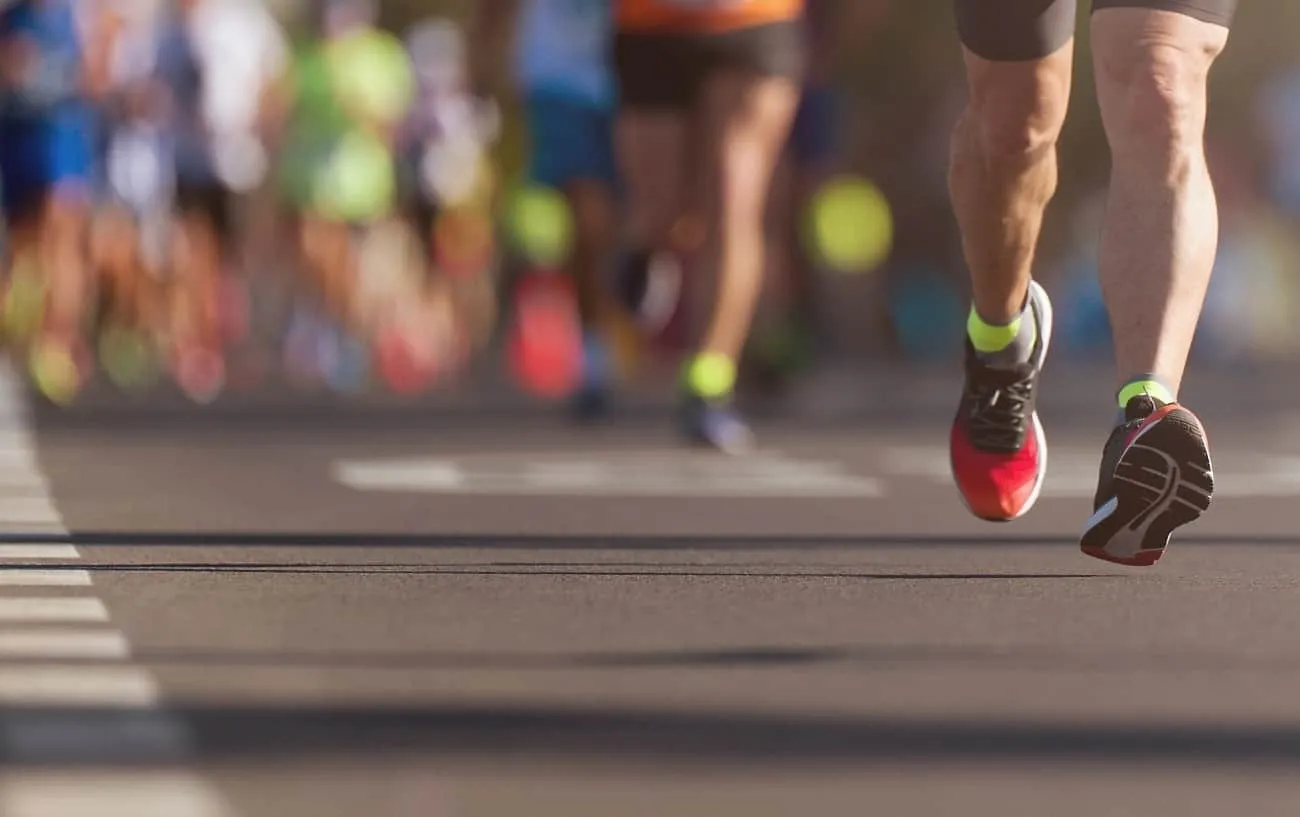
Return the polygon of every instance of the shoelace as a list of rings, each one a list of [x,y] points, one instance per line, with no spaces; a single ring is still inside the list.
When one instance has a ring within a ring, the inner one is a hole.
[[[1002,382],[977,382],[972,384],[969,396],[969,430],[971,442],[980,449],[998,451],[1014,451],[1019,449],[1023,442],[1032,400],[1032,378],[1025,377],[1016,379],[1007,378]]]

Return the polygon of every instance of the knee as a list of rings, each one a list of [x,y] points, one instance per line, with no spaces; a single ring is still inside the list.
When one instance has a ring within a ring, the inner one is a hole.
[[[993,167],[1020,167],[1033,164],[1054,153],[1068,109],[1069,77],[1059,75],[1045,66],[1026,67],[1020,64],[993,63],[971,76],[971,98],[963,119],[963,128],[968,145],[973,141],[986,165]]]
[[[1144,167],[1174,170],[1185,166],[1202,148],[1205,120],[1208,75],[1214,54],[1207,50],[1169,44],[1153,44],[1119,53],[1099,53],[1096,67],[1099,95],[1112,152],[1117,159],[1134,158]]]

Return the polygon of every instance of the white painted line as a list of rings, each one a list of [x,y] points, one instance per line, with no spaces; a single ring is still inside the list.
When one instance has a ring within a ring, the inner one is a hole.
[[[37,471],[30,469],[22,469],[2,468],[0,472],[0,491],[4,491],[5,495],[44,495],[48,493],[49,486],[45,478]]]
[[[61,544],[6,544],[0,546],[0,560],[75,560],[80,558],[80,554],[74,546]]]
[[[357,463],[342,462],[335,465],[333,471],[336,481],[357,490],[395,490],[405,490],[434,492],[457,491],[466,484],[466,476],[455,463],[430,461],[423,463],[398,463],[388,466],[382,464],[361,462]]]
[[[590,460],[522,457],[515,463],[476,464],[442,460],[340,461],[332,469],[335,479],[353,490],[481,495],[552,495],[639,497],[834,498],[874,498],[884,495],[882,480],[850,474],[837,463],[775,459],[768,457],[705,460],[685,457],[676,460],[654,459],[609,459],[594,455]]]
[[[33,472],[38,470],[38,461],[34,451],[27,445],[7,445],[0,444],[0,467],[11,469],[20,469]]]
[[[0,535],[13,542],[29,541],[38,537],[55,539],[67,537],[68,531],[59,518],[40,522],[23,522],[8,520],[0,518]]]
[[[48,705],[103,707],[151,707],[157,704],[159,695],[156,682],[146,671],[131,667],[102,667],[70,665],[66,666],[18,666],[0,667],[0,704],[9,706]]]
[[[116,774],[93,773],[27,774],[6,781],[0,796],[0,813],[8,817],[231,817],[232,813],[221,801],[212,789],[194,774],[186,772],[141,771]]]
[[[0,621],[33,623],[40,622],[106,622],[109,618],[107,609],[98,598],[21,598],[0,598]]]
[[[80,569],[22,569],[6,568],[0,564],[0,587],[85,587],[91,585],[91,577],[88,571]]]
[[[129,659],[130,647],[123,633],[107,630],[20,626],[106,622],[110,615],[98,598],[0,598],[0,621],[11,625],[0,629],[0,730],[0,757],[53,765],[136,760],[169,765],[191,756],[194,741],[183,721],[159,711],[160,694],[154,674],[142,668],[112,662]],[[72,772],[0,774],[0,817],[234,817],[215,790],[193,773],[161,771],[92,774]],[[33,542],[34,534],[67,535],[61,516],[52,500],[30,431],[25,392],[9,361],[0,359],[0,534],[17,534],[0,547],[0,560],[73,560],[80,558],[72,544]],[[88,570],[6,569],[0,561],[0,585],[15,587],[86,586],[92,582]],[[6,658],[68,663],[4,664]]]
[[[10,498],[0,496],[0,521],[25,524],[44,523],[61,523],[61,518],[48,496]]]
[[[106,630],[49,630],[45,629],[17,630],[0,629],[0,658],[86,659],[91,660],[121,660],[129,657],[130,651],[124,635],[119,632]]]

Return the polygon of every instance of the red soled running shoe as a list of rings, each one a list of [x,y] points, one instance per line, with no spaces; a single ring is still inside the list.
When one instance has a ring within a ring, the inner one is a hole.
[[[1047,444],[1036,410],[1037,385],[1050,343],[1052,328],[1052,309],[1047,293],[1035,282],[1031,282],[1029,290],[1029,314],[1037,323],[1037,339],[1028,362],[1012,367],[994,367],[985,362],[967,339],[964,388],[950,437],[950,459],[953,477],[964,503],[975,516],[988,521],[1005,522],[1019,518],[1029,511],[1038,499],[1046,472]]]

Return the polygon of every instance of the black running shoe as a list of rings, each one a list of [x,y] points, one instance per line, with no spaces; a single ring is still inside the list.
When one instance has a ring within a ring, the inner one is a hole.
[[[1093,515],[1088,521],[1080,543],[1084,553],[1099,559],[1129,566],[1151,566],[1161,558],[1174,530],[1196,520],[1209,508],[1214,488],[1213,472],[1205,431],[1195,414],[1176,403],[1165,404],[1145,394],[1131,399],[1125,409],[1126,422],[1112,432],[1103,453]]]

